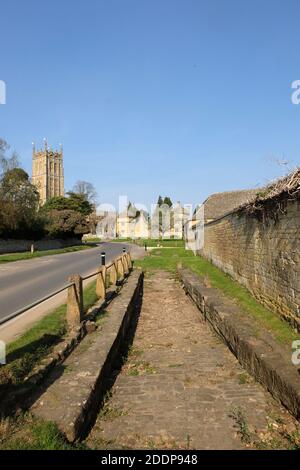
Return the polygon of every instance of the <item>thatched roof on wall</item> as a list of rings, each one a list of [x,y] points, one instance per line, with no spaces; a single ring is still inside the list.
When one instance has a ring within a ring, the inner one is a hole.
[[[286,176],[278,179],[265,187],[258,190],[256,196],[253,200],[240,205],[236,210],[236,212],[242,212],[250,214],[256,214],[265,212],[269,209],[274,211],[275,208],[278,211],[283,210],[285,205],[288,200],[293,200],[300,199],[300,167],[295,170]]]

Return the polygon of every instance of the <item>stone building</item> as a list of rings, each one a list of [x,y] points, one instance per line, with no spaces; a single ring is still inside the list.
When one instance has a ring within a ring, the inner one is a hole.
[[[135,239],[142,238],[149,238],[149,230],[148,213],[143,210],[137,210],[134,205],[130,204],[128,208],[124,211],[118,214],[116,221],[116,236],[119,238],[131,238]]]
[[[145,211],[140,211],[139,215],[135,219],[131,221],[130,227],[131,237],[137,239],[143,238],[145,239],[149,238],[150,234],[149,226],[148,215]]]
[[[127,209],[119,213],[116,220],[116,236],[119,238],[131,238],[132,234],[131,232],[132,222],[135,220],[136,216],[136,210],[134,207],[130,206]]]
[[[185,223],[189,220],[191,213],[191,205],[183,205],[178,201],[170,207],[168,204],[157,205],[153,211],[151,218],[151,238],[154,239],[162,238],[165,239],[182,239],[184,234],[184,229]]]
[[[61,146],[59,151],[54,151],[48,147],[46,139],[44,142],[44,148],[36,150],[35,146],[33,143],[32,166],[32,182],[38,189],[40,196],[40,203],[43,204],[49,199],[55,196],[64,196],[64,181],[63,158],[63,151]]]

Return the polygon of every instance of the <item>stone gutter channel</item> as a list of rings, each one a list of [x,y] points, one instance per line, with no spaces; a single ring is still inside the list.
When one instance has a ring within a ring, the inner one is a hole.
[[[117,296],[112,300],[105,310],[107,317],[103,318],[102,326],[96,329],[91,328],[90,334],[85,336],[77,347],[64,361],[56,364],[41,384],[37,387],[27,406],[34,415],[48,421],[54,421],[70,443],[84,437],[94,423],[100,407],[110,386],[110,380],[120,363],[120,358],[124,353],[124,346],[127,342],[131,328],[139,312],[141,301],[143,285],[143,274],[141,270],[137,269],[130,274]]]
[[[178,267],[178,275],[185,291],[195,303],[206,320],[223,340],[246,370],[271,393],[273,397],[281,402],[289,411],[294,416],[299,420],[300,416],[300,370],[290,362],[292,351],[277,342],[268,331],[258,327],[241,310],[236,303],[229,299],[219,290],[206,286],[198,276],[188,269]]]

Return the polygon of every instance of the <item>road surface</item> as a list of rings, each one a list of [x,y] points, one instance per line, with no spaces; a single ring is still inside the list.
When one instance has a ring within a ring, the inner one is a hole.
[[[52,255],[34,259],[8,263],[0,265],[0,319],[20,309],[57,290],[67,284],[69,275],[78,274],[86,276],[96,271],[101,263],[101,252],[105,250],[107,263],[122,252],[123,246],[126,246],[130,251],[133,248],[123,243],[107,243],[100,243],[97,247],[86,250],[70,253],[56,255]],[[66,296],[66,291],[56,297],[56,302],[48,301],[41,305],[41,308],[35,308],[36,312],[43,313],[63,302]],[[30,315],[33,319],[36,315],[32,315],[30,310]]]

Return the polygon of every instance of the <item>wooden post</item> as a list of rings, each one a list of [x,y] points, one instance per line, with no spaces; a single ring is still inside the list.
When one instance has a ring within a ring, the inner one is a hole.
[[[116,285],[117,281],[117,268],[115,262],[111,265],[111,266],[109,270],[110,280],[111,285]]]
[[[132,262],[131,255],[129,252],[125,255],[127,256],[127,261],[129,270],[133,269],[132,268]]]
[[[106,290],[106,268],[105,266],[101,266],[99,269],[96,282],[96,293],[98,297],[103,299],[104,300],[105,300]]]
[[[66,315],[68,327],[71,329],[77,326],[81,323],[83,315],[83,298],[82,279],[80,275],[74,275],[69,278],[69,282],[73,284],[68,288],[67,303],[67,313]]]
[[[118,278],[119,280],[123,280],[124,278],[124,269],[122,259],[122,257],[121,257],[117,259],[117,268]]]
[[[127,256],[125,253],[122,257],[122,260],[124,272],[127,275],[129,273],[129,269],[127,260]]]

